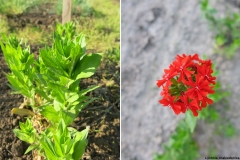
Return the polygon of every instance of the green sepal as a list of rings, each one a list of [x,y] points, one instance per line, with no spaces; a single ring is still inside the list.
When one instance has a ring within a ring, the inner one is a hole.
[[[171,78],[171,82],[175,85],[177,85],[179,83],[175,78]]]

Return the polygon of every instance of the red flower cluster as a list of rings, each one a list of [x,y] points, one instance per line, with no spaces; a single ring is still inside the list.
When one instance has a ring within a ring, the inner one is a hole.
[[[199,58],[197,54],[192,55],[188,55],[183,54],[182,56],[178,55],[177,54],[176,59],[169,67],[169,69],[165,69],[162,79],[157,81],[157,86],[162,87],[163,91],[161,93],[162,99],[158,101],[164,106],[168,106],[173,109],[174,113],[178,115],[180,112],[185,113],[187,109],[191,110],[194,116],[198,116],[198,111],[202,110],[202,108],[207,106],[207,104],[211,104],[214,102],[206,96],[214,93],[213,86],[214,88],[216,78],[211,75],[213,73],[211,60],[203,60]]]

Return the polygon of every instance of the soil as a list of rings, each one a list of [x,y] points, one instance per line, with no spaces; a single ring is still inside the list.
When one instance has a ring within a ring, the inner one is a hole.
[[[102,86],[88,94],[93,97],[98,97],[99,99],[90,104],[85,108],[84,108],[71,126],[79,130],[84,130],[86,126],[90,126],[90,131],[88,137],[88,145],[82,159],[87,160],[117,160],[120,156],[120,78],[120,67],[116,62],[105,57],[100,66],[96,72],[92,77],[81,81],[80,86],[83,89],[91,85],[97,85]],[[11,90],[8,86],[8,81],[5,74],[11,72],[5,62],[2,52],[0,50],[0,160],[5,160],[9,159],[14,160],[31,160],[32,158],[31,152],[26,155],[23,154],[29,145],[19,140],[13,133],[13,129],[18,127],[19,122],[23,122],[25,121],[24,117],[13,115],[11,115],[11,108],[20,106],[23,101],[23,97],[20,95],[11,94]],[[49,25],[54,26],[57,21],[60,21],[61,17],[40,9],[45,7],[40,7],[39,12],[32,12],[14,17],[8,16],[8,20],[10,29],[22,29],[29,25],[45,29],[50,29]],[[37,54],[41,45],[36,44],[31,47],[31,52]]]

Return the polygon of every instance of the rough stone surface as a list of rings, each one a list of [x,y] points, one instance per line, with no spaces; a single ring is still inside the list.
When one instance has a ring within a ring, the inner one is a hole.
[[[121,5],[121,102],[121,155],[122,159],[127,160],[133,159],[140,160],[152,159],[154,153],[163,153],[162,143],[167,142],[170,136],[175,129],[178,122],[184,115],[177,116],[168,108],[164,108],[158,103],[160,90],[156,86],[156,80],[161,78],[163,71],[175,58],[176,54],[187,53],[197,53],[211,57],[213,61],[217,63],[221,72],[219,79],[222,83],[224,88],[228,88],[233,95],[229,98],[230,108],[224,116],[229,116],[229,120],[233,122],[239,129],[239,106],[238,101],[240,90],[238,83],[240,82],[239,70],[240,68],[240,55],[236,55],[235,60],[227,60],[221,56],[217,55],[213,55],[213,34],[206,21],[201,15],[201,11],[198,1],[186,0],[175,0],[171,1],[165,0],[161,1],[147,0],[131,0],[133,1],[122,0]],[[206,137],[210,136],[217,146],[217,152],[224,156],[230,155],[237,156],[236,150],[240,148],[239,137],[237,136],[230,140],[216,137],[215,141],[210,129],[209,133],[205,133],[206,127],[212,128],[205,124],[199,124],[197,129],[196,138],[199,143],[201,157],[208,156],[207,153],[208,140]],[[211,1],[212,5],[216,6],[222,14],[227,5],[225,1]],[[229,4],[232,8],[236,10],[234,6]],[[235,118],[232,117],[233,113]]]

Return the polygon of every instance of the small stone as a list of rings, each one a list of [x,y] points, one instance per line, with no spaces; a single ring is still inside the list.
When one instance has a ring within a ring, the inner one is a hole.
[[[12,123],[13,123],[14,126],[18,125],[18,119],[13,119]]]

